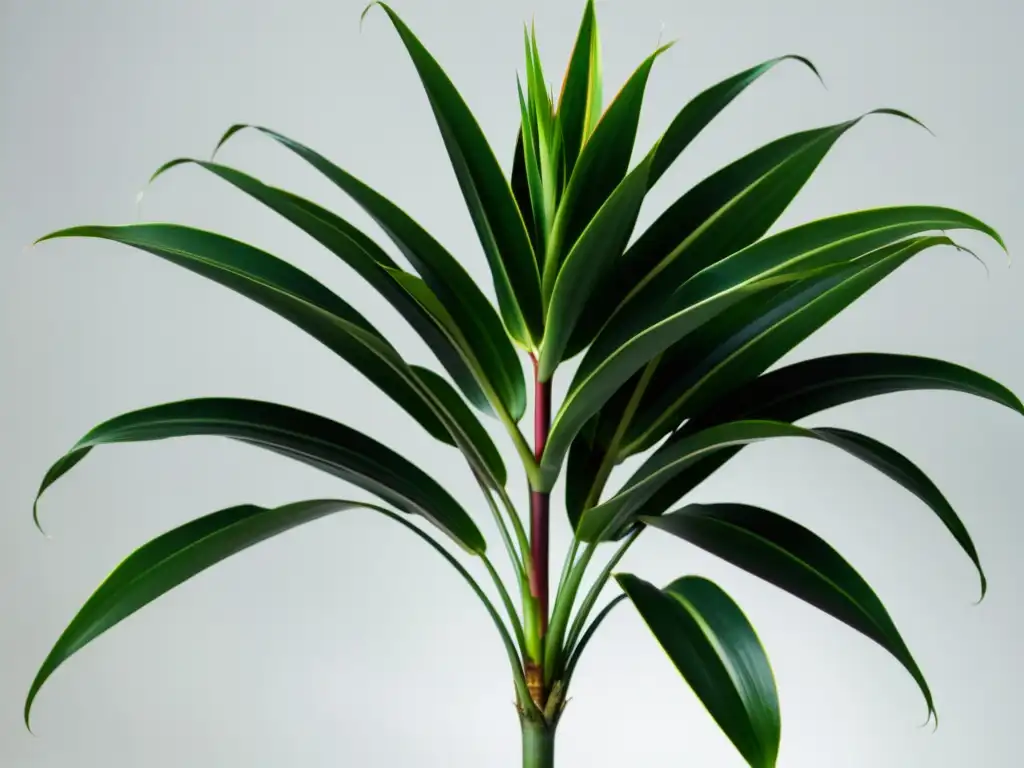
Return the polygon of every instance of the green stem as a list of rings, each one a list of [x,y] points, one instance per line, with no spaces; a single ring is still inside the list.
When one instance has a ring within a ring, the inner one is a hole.
[[[544,722],[523,716],[521,720],[522,736],[523,768],[554,768],[555,728]]]
[[[599,597],[613,570],[629,548],[643,530],[643,527],[637,527],[627,538],[601,571],[582,602],[566,638],[565,647],[567,652],[573,648],[583,629],[584,625]]]

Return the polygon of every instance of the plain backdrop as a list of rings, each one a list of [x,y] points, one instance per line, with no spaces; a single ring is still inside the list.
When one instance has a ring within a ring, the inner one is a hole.
[[[506,660],[484,612],[452,570],[399,526],[355,511],[293,531],[205,572],[105,635],[60,670],[38,698],[32,737],[20,722],[24,694],[44,654],[94,587],[132,548],[194,516],[237,503],[362,495],[322,474],[226,441],[196,439],[101,449],[46,497],[41,511],[51,539],[38,534],[30,523],[33,494],[46,467],[92,425],[121,411],[190,396],[229,395],[277,400],[334,417],[400,450],[454,491],[497,544],[465,466],[325,349],[248,301],[139,251],[99,241],[65,241],[27,248],[38,235],[74,224],[168,220],[214,229],[267,248],[327,282],[373,320],[414,362],[433,363],[419,339],[346,266],[276,216],[197,168],[176,170],[135,200],[154,168],[177,155],[206,156],[223,130],[236,121],[263,123],[302,140],[366,179],[428,226],[491,292],[482,255],[414,69],[383,14],[370,13],[360,33],[361,0],[2,0],[0,32],[0,765],[15,768],[357,766],[444,768],[518,766],[519,739]],[[713,577],[742,604],[771,655],[781,693],[784,768],[1011,768],[1019,764],[1020,610],[1024,419],[992,403],[949,392],[891,395],[823,413],[807,423],[855,428],[893,444],[935,477],[975,536],[993,586],[980,607],[972,565],[925,507],[888,480],[832,449],[790,440],[752,448],[694,494],[695,499],[755,502],[791,516],[833,542],[881,594],[934,688],[942,725],[921,729],[926,709],[911,679],[880,647],[781,592],[656,531],[641,538],[620,567],[659,583],[690,572]],[[872,118],[843,138],[777,226],[858,208],[905,203],[945,204],[974,213],[1000,229],[1013,253],[1024,247],[1020,3],[1014,1],[611,0],[600,4],[609,97],[658,41],[679,40],[652,73],[637,146],[645,150],[686,100],[714,81],[780,53],[804,53],[820,66],[828,90],[798,65],[782,65],[746,93],[700,137],[649,197],[642,224],[706,174],[773,137],[887,106],[903,108],[929,124],[938,138],[893,118]],[[865,350],[911,352],[965,363],[1024,393],[1024,277],[989,240],[963,235],[990,267],[948,249],[921,255],[786,358]],[[582,663],[560,731],[559,766],[740,767],[740,759],[627,604],[613,613]],[[522,62],[522,24],[535,17],[548,77],[557,86],[577,26],[582,0],[395,0],[394,5],[449,71],[508,169],[519,118],[514,77]],[[225,150],[222,160],[324,203],[380,236],[341,194],[290,154],[255,135],[244,135]],[[554,546],[559,555],[567,537],[558,488]],[[525,484],[515,475],[511,490],[522,501]]]

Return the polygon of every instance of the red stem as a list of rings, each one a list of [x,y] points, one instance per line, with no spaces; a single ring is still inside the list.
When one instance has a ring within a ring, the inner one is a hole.
[[[546,634],[548,619],[549,587],[549,517],[550,496],[548,492],[531,491],[531,526],[530,531],[532,567],[529,575],[531,593],[538,603],[540,633],[542,637]],[[551,381],[541,382],[537,376],[537,361],[534,357],[535,402],[534,427],[534,447],[536,459],[540,460],[547,440],[551,418]]]

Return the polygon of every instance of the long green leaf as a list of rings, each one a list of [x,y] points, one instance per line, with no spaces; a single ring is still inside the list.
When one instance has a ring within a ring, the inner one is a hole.
[[[821,80],[818,70],[809,59],[798,55],[783,55],[769,60],[729,77],[705,90],[685,105],[675,117],[659,141],[650,176],[649,183],[652,187],[708,124],[747,88],[780,63],[787,61],[796,61],[808,68]]]
[[[28,726],[33,702],[44,684],[60,666],[89,643],[143,607],[215,564],[254,545],[299,526],[337,512],[355,508],[367,508],[384,515],[407,527],[429,543],[457,569],[475,590],[499,628],[514,668],[518,666],[515,650],[500,618],[475,581],[436,541],[389,510],[362,502],[341,500],[310,500],[273,508],[243,505],[217,511],[165,533],[136,550],[109,575],[79,611],[48,654],[31,685],[24,708],[24,720]]]
[[[756,242],[701,270],[671,294],[655,302],[631,301],[634,311],[623,311],[602,331],[581,363],[578,375],[587,375],[591,368],[637,333],[668,312],[695,305],[733,287],[798,270],[811,272],[847,264],[862,255],[900,240],[926,232],[959,229],[968,229],[985,233],[1005,247],[998,233],[988,225],[964,213],[948,208],[925,206],[902,206],[867,210],[825,218],[786,230]]]
[[[564,259],[602,206],[626,175],[635,141],[644,93],[651,69],[657,57],[670,46],[666,45],[656,50],[635,71],[606,110],[591,136],[583,147],[558,207],[544,260],[543,291],[545,298],[550,297]]]
[[[230,438],[278,453],[338,477],[376,495],[404,513],[422,515],[472,554],[481,554],[487,549],[482,534],[457,501],[427,474],[390,449],[364,434],[324,417],[282,405],[260,401],[224,398],[206,398],[164,404],[124,414],[95,427],[50,468],[42,482],[36,499],[99,445],[204,435]]]
[[[766,654],[752,626],[735,602],[716,584],[700,577],[689,576],[678,579],[662,590],[630,574],[619,574],[615,577],[672,662],[751,768],[774,768],[780,744],[781,726],[778,697],[773,673]]]
[[[386,3],[376,2],[390,18],[414,64],[428,97],[465,199],[489,262],[503,320],[509,333],[528,349],[535,349],[543,333],[540,279],[528,232],[509,185],[476,119],[441,67],[407,26]]]
[[[70,237],[90,237],[111,240],[148,252],[221,284],[275,312],[311,335],[351,364],[406,411],[435,438],[454,445],[453,438],[426,401],[379,353],[381,347],[397,357],[397,353],[357,311],[317,281],[285,262],[259,249],[215,233],[169,224],[144,224],[124,226],[82,226],[63,230],[44,236],[41,240]]]
[[[600,410],[633,374],[668,347],[743,298],[776,284],[775,280],[753,281],[679,310],[670,306],[663,318],[640,330],[598,361],[590,361],[590,354],[584,359],[554,420],[541,458],[539,490],[549,490],[556,481],[566,454],[574,438],[592,416]],[[796,278],[783,276],[777,279],[783,281]]]
[[[252,128],[270,137],[308,162],[360,205],[383,229],[449,310],[481,365],[501,401],[494,406],[504,408],[515,422],[525,413],[526,391],[521,364],[500,320],[490,303],[459,262],[425,230],[402,210],[359,180],[311,149],[270,129],[237,123],[223,135],[217,146],[218,150],[232,137],[246,128]]]
[[[493,409],[479,382],[457,351],[433,321],[397,282],[391,273],[399,267],[374,241],[348,222],[317,204],[286,191],[268,185],[238,170],[214,163],[182,158],[166,163],[151,178],[156,178],[171,168],[184,164],[194,164],[216,175],[290,221],[319,242],[353,269],[403,316],[431,349],[467,398],[481,411],[493,414]]]
[[[563,129],[565,158],[567,170],[571,174],[581,150],[599,120],[603,107],[600,41],[594,0],[587,0],[583,15],[563,81],[557,111]]]
[[[644,518],[643,522],[690,542],[800,598],[867,636],[891,653],[914,678],[926,700],[930,716],[935,714],[933,698],[923,675],[882,603],[861,576],[829,545],[807,529],[774,513],[752,506],[737,504],[716,504],[712,505],[691,505],[663,517]]]
[[[986,579],[975,547],[964,525],[942,493],[920,468],[894,449],[872,438],[853,432],[831,428],[806,429],[786,422],[749,420],[725,423],[693,433],[656,451],[628,480],[621,491],[607,501],[584,512],[577,533],[582,540],[592,541],[616,537],[634,522],[645,502],[650,499],[679,473],[692,466],[702,458],[733,447],[776,437],[806,437],[826,442],[865,462],[899,484],[926,504],[945,526],[977,568],[983,596],[986,589]]]
[[[577,321],[589,311],[597,314],[601,310],[590,302],[594,288],[621,252],[632,232],[647,189],[649,159],[645,159],[624,178],[597,212],[576,241],[565,260],[555,281],[547,311],[545,333],[538,366],[538,379],[548,381],[563,358],[564,351]]]
[[[673,204],[643,233],[618,262],[616,270],[609,274],[597,295],[602,305],[614,308],[603,320],[614,324],[617,316],[646,311],[664,302],[669,295],[693,276],[760,239],[777,220],[804,186],[838,140],[865,117],[789,135],[760,148],[720,170],[692,188]],[[568,354],[573,354],[591,341],[603,323],[599,315],[582,327],[569,347]],[[914,118],[896,110],[880,109],[868,114],[887,114],[917,122]]]
[[[417,366],[410,366],[413,371],[456,423],[471,445],[475,446],[483,463],[498,486],[503,487],[507,481],[507,472],[499,452],[489,434],[469,409],[464,401],[445,379],[433,371]]]
[[[902,391],[945,390],[961,392],[993,401],[1024,415],[1024,407],[1018,397],[1005,387],[992,379],[960,365],[936,359],[905,355],[877,353],[851,353],[812,359],[783,367],[762,376],[733,392],[713,408],[687,424],[669,440],[666,446],[710,425],[740,419],[768,419],[782,421],[796,421],[817,412],[865,398]],[[655,515],[663,513],[717,470],[741,449],[730,448],[703,459],[679,473],[643,505],[642,514]]]
[[[948,237],[925,236],[898,242],[873,251],[854,261],[847,269],[783,287],[767,298],[757,297],[742,303],[669,350],[663,355],[623,440],[622,456],[639,453],[654,445],[686,419],[699,414],[734,389],[755,378],[878,283],[920,252],[939,245],[956,245]]]

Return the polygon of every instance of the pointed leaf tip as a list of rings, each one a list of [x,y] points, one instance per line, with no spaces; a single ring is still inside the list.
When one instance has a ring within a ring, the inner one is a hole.
[[[370,2],[363,10],[360,15],[359,20],[359,28],[361,32],[363,24],[366,17],[373,7],[380,6],[386,10],[386,6],[382,3],[377,0],[373,1],[375,2]]]
[[[150,177],[147,184],[152,184],[155,180],[167,171],[175,167],[185,164],[197,162],[194,159],[186,157],[181,157],[170,160],[159,167]],[[139,199],[141,203],[141,198],[145,191],[139,193]]]
[[[211,154],[211,162],[215,159],[217,154],[224,145],[230,139],[236,134],[243,130],[250,128],[254,128],[255,126],[245,123],[235,123],[220,138]]]

